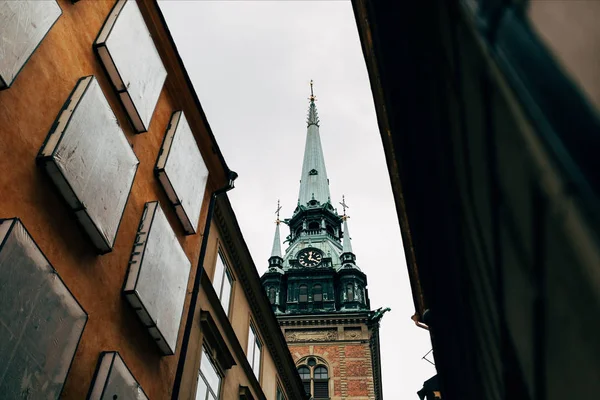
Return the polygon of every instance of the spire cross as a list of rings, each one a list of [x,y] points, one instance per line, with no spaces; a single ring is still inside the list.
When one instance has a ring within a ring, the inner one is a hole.
[[[314,96],[313,89],[313,80],[310,81],[311,94],[309,98],[310,101],[312,102],[316,101],[316,96]]]
[[[280,205],[280,201],[278,198],[277,208],[275,214],[277,215],[276,224],[279,224],[280,222],[280,211],[282,207]]]
[[[346,219],[350,217],[346,215],[346,209],[350,207],[345,203],[345,197],[343,194],[342,198],[342,202],[338,203],[343,206],[343,214],[342,218],[345,220]]]

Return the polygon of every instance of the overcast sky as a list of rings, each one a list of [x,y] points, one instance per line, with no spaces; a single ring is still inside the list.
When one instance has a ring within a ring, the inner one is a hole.
[[[219,145],[230,168],[239,173],[235,188],[229,195],[246,240],[260,273],[266,270],[272,244],[277,200],[282,199],[282,218],[290,216],[297,202],[305,137],[310,79],[314,80],[320,122],[320,130],[332,197],[336,205],[345,194],[350,217],[349,226],[358,265],[367,274],[372,308],[392,307],[381,322],[381,343],[384,394],[386,399],[414,399],[424,380],[435,374],[435,368],[420,358],[431,349],[428,333],[414,325],[410,318],[414,311],[400,232],[379,132],[366,68],[350,1],[181,1],[167,0],[160,4]],[[282,238],[290,233],[282,224]]]

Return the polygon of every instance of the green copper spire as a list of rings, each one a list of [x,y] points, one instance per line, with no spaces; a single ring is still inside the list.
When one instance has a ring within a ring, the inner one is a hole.
[[[281,244],[280,237],[279,220],[277,220],[275,233],[272,250],[271,255],[271,257],[277,257],[282,258]]]
[[[278,201],[277,208],[275,213],[277,217],[276,222],[276,228],[274,240],[271,255],[271,257],[277,257],[282,258],[281,244],[280,235],[280,231],[279,227],[280,223],[280,213],[281,207],[279,199]]]
[[[343,221],[343,249],[342,253],[353,253],[351,243],[351,239],[348,228],[347,221],[349,217],[346,213],[346,211],[349,207],[345,201],[345,195],[343,195],[340,204],[343,208],[343,213],[342,217]]]
[[[343,230],[343,253],[353,253],[351,242],[351,238],[349,232],[347,222],[348,217],[344,215]]]
[[[280,223],[280,214],[281,207],[278,199],[277,209],[275,213],[277,216],[276,223],[276,227],[273,244],[271,255],[269,259],[269,272],[277,272],[282,273],[281,269],[283,261],[282,253],[281,248],[280,231],[279,227]]]
[[[307,134],[302,171],[299,195],[299,205],[306,206],[311,200],[315,200],[322,204],[328,202],[330,198],[330,194],[328,181],[319,131],[319,121],[315,103],[316,99],[313,93],[312,80],[311,82],[311,93],[308,113],[307,126]]]

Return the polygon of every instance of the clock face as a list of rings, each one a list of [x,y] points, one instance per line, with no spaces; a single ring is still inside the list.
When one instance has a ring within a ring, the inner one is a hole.
[[[317,266],[321,263],[322,259],[322,254],[319,250],[313,249],[304,249],[299,253],[298,260],[300,264],[305,267],[313,267]]]

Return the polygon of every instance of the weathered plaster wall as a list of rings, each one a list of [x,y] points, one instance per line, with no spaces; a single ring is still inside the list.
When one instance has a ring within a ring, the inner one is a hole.
[[[121,295],[121,291],[135,234],[146,201],[159,200],[193,267],[189,285],[192,283],[200,249],[201,233],[186,237],[153,172],[156,159],[168,121],[174,109],[174,94],[163,88],[148,133],[134,135],[121,106],[92,50],[92,44],[115,1],[85,0],[72,5],[69,1],[59,0],[63,14],[21,72],[10,89],[0,92],[0,217],[20,217],[32,236],[89,315],[89,319],[64,388],[63,398],[82,399],[86,396],[100,351],[117,350],[151,399],[168,399],[171,391],[178,355],[162,357],[145,329]],[[91,74],[96,76],[140,162],[134,184],[112,252],[106,255],[98,256],[51,181],[35,163],[35,158],[57,114],[79,78]],[[207,195],[200,220],[206,219]],[[207,191],[214,190],[210,181]],[[202,221],[197,231],[203,231]],[[181,341],[182,323],[178,346]]]
[[[232,288],[229,319],[238,341],[245,354],[248,350],[248,336],[250,320],[255,321],[248,301],[238,275],[237,269],[243,267],[234,263],[227,247],[220,235],[217,224],[213,220],[204,265],[207,275],[212,283],[219,249],[223,255],[234,280]],[[267,399],[275,400],[276,394],[277,368],[267,348],[264,344],[262,350],[262,358],[260,380],[261,387]],[[238,397],[239,385],[251,387],[240,364],[240,360],[236,358],[237,365],[231,368],[227,373],[223,388],[223,399],[233,399]],[[200,303],[201,308],[209,311],[214,315],[214,310],[206,296],[202,295]],[[261,326],[253,323],[263,343],[264,332]],[[199,352],[194,350],[194,354]]]

